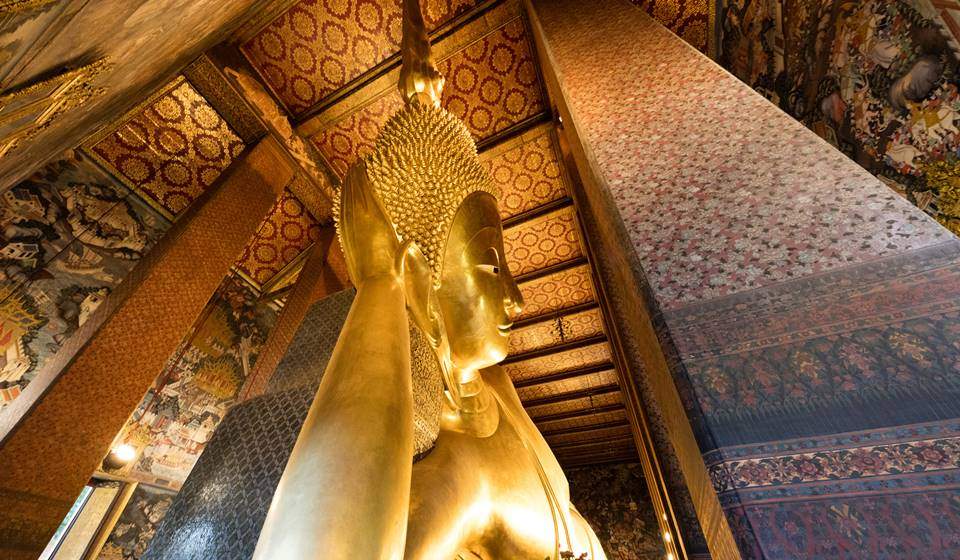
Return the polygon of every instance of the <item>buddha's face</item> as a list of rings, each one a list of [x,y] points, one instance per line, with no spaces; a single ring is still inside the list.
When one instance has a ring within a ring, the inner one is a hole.
[[[507,355],[509,331],[523,304],[518,288],[508,269],[504,253],[502,226],[495,198],[488,193],[478,192],[467,197],[461,205],[454,219],[444,252],[441,285],[437,293],[439,305],[450,347],[451,359],[455,367],[462,370],[476,370],[498,363]]]

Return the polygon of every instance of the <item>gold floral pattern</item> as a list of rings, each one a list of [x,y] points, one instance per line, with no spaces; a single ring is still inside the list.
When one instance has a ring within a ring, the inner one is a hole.
[[[183,77],[178,77],[164,92],[123,123],[115,130],[89,148],[90,154],[118,176],[130,187],[169,217],[178,215],[206,190],[245,148],[244,143],[207,101]]]

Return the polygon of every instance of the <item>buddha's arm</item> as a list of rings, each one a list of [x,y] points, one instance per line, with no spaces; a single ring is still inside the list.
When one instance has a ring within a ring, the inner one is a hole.
[[[260,559],[296,558],[301,559],[382,559],[403,558],[413,450],[412,394],[409,355],[408,327],[402,286],[395,277],[374,277],[362,283],[272,503],[254,557]]]
[[[271,505],[254,557],[261,559],[390,559],[402,557],[408,512],[413,446],[412,398],[409,338],[405,290],[406,251],[401,250],[395,231],[368,178],[363,160],[350,167],[342,185],[338,229],[348,268],[358,292]]]

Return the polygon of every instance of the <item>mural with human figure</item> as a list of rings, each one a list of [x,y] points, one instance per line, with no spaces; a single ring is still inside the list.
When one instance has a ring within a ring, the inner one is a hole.
[[[666,551],[660,535],[659,525],[648,491],[641,466],[637,463],[598,465],[571,469],[566,472],[570,485],[571,501],[594,528],[608,558],[612,560],[639,560],[649,558],[665,558]]]
[[[131,445],[137,449],[137,458],[131,464],[110,473],[169,488],[179,488],[239,392],[276,320],[278,306],[273,302],[260,300],[254,290],[240,276],[232,274],[226,277],[199,317],[191,333],[180,345],[130,418],[116,441]]]
[[[48,360],[52,358],[170,227],[170,223],[149,207],[142,200],[80,153],[68,152],[64,157],[43,167],[29,178],[0,194],[0,411],[21,394]]]
[[[948,8],[953,0],[934,3],[923,0],[869,0],[856,2],[828,0],[726,0],[722,10],[719,60],[724,66],[954,232],[960,232],[960,47],[952,30],[960,30],[954,15],[960,12],[960,1],[954,11]]]

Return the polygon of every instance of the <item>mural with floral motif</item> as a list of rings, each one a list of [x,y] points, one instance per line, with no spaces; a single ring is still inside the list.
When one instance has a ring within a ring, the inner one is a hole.
[[[960,30],[945,10],[935,11],[932,3],[919,0],[844,2],[828,0],[732,0],[724,2],[721,22],[720,63],[886,183],[956,233],[960,233],[960,65],[955,32]],[[936,5],[956,3],[951,0]]]
[[[276,320],[277,313],[276,304],[259,300],[257,295],[240,276],[229,275],[201,314],[190,336],[182,343],[128,421],[117,440],[137,448],[137,459],[126,467],[110,473],[158,485],[179,488],[240,390]]]
[[[640,465],[635,463],[584,467],[570,470],[566,473],[570,484],[571,500],[581,514],[593,527],[609,560],[636,560],[665,557],[666,553],[659,535],[659,528]]]
[[[18,397],[45,364],[77,330],[169,228],[169,222],[80,153],[68,152],[63,158],[46,165],[29,178],[0,194],[0,409]]]

